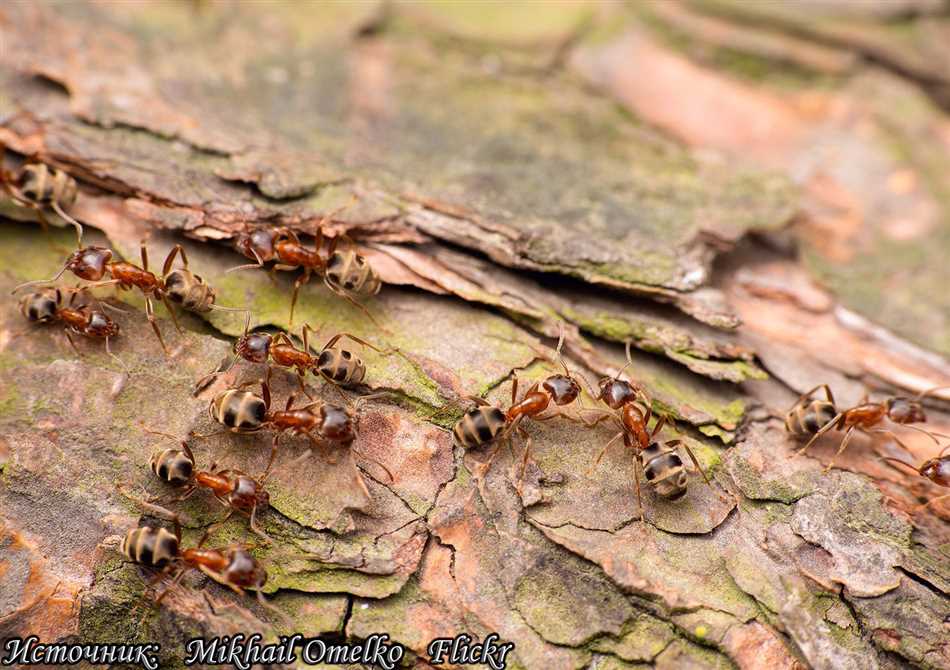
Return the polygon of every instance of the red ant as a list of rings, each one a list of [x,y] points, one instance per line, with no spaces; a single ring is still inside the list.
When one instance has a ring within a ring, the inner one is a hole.
[[[268,429],[274,431],[270,460],[275,458],[280,437],[284,434],[305,436],[314,445],[341,446],[348,447],[351,456],[365,456],[352,445],[357,436],[357,413],[341,406],[316,401],[299,408],[294,407],[295,395],[289,395],[284,410],[271,410],[271,398],[268,369],[267,377],[261,381],[261,397],[243,388],[256,382],[249,382],[220,393],[209,403],[209,417],[226,428],[224,432],[248,434]],[[381,467],[393,481],[392,474],[386,466],[373,459],[369,459]],[[357,410],[359,403],[378,396],[362,396],[357,402]],[[313,449],[308,449],[295,463],[308,457]],[[364,490],[369,497],[365,482],[360,479]],[[196,436],[202,438],[209,437],[213,434]]]
[[[322,276],[325,285],[335,294],[342,297],[361,310],[375,325],[379,326],[375,319],[363,305],[354,298],[352,294],[369,296],[376,295],[381,287],[381,280],[365,258],[356,251],[354,244],[350,240],[350,248],[345,251],[337,251],[339,236],[331,238],[328,249],[323,253],[323,227],[337,214],[351,205],[353,201],[327,214],[317,225],[313,249],[303,246],[296,232],[285,227],[252,230],[239,235],[234,245],[242,255],[256,262],[232,268],[227,272],[255,268],[265,268],[265,263],[274,262],[273,269],[291,271],[302,268],[303,272],[295,281],[291,302],[290,319],[291,325],[300,287],[308,282],[312,274]]]
[[[144,240],[140,246],[142,263],[141,267],[125,261],[112,261],[113,252],[107,248],[97,246],[81,247],[71,254],[58,274],[51,279],[28,282],[15,288],[14,293],[27,286],[54,282],[68,270],[81,279],[99,283],[95,286],[115,284],[121,289],[129,290],[134,287],[138,288],[145,297],[147,319],[167,356],[168,351],[155,319],[152,298],[157,298],[162,301],[171,316],[177,331],[182,332],[175,313],[170,304],[164,278],[170,274],[172,263],[176,254],[180,249],[180,245],[175,247],[166,257],[162,277],[157,276],[148,270],[148,256]],[[101,281],[107,273],[113,278],[108,281]]]
[[[336,344],[345,337],[384,355],[395,353],[393,349],[381,350],[368,342],[348,333],[338,333],[331,338],[315,357],[310,353],[309,332],[318,332],[308,324],[304,324],[301,330],[302,348],[296,348],[287,333],[281,332],[274,336],[268,333],[249,333],[250,317],[248,312],[245,322],[244,333],[235,343],[233,349],[237,356],[252,363],[266,363],[270,361],[275,365],[296,371],[301,391],[312,399],[305,386],[305,376],[308,371],[320,376],[337,387],[353,387],[362,383],[366,373],[366,367],[362,360],[346,349]],[[196,393],[207,386],[214,378],[230,369],[237,360],[233,359],[226,369],[214,372],[199,380],[195,388]]]
[[[161,507],[135,500],[151,513],[170,519],[174,525],[174,534],[161,527],[141,526],[127,532],[120,545],[120,552],[133,562],[158,571],[149,586],[171,574],[175,574],[170,584],[157,595],[153,603],[157,606],[172,588],[178,584],[189,571],[197,569],[215,581],[243,596],[247,590],[255,591],[261,605],[277,613],[283,618],[284,614],[265,600],[261,591],[267,580],[267,570],[249,553],[247,545],[234,545],[221,549],[203,549],[203,545],[209,536],[207,531],[194,548],[181,548],[181,527],[178,515]]]
[[[170,448],[154,454],[150,463],[152,471],[165,482],[177,487],[184,487],[183,494],[164,502],[178,502],[186,500],[200,488],[207,488],[219,502],[230,511],[217,525],[222,525],[228,521],[235,511],[248,515],[251,531],[267,539],[267,534],[256,525],[256,516],[259,509],[268,509],[270,497],[264,486],[273,465],[273,454],[262,474],[255,478],[239,470],[227,469],[221,470],[213,463],[208,471],[194,469],[196,460],[187,442],[180,439],[181,450]],[[174,436],[148,429],[147,432],[176,440]]]
[[[15,172],[9,172],[0,164],[0,186],[18,204],[36,211],[43,229],[48,230],[49,224],[44,214],[44,207],[49,206],[64,220],[75,227],[77,234],[77,244],[81,246],[83,230],[81,224],[64,211],[75,203],[78,193],[78,186],[76,180],[64,170],[39,162],[27,162]],[[5,151],[5,146],[0,142],[0,161]]]
[[[831,461],[825,468],[825,472],[831,469],[834,462],[845,450],[856,430],[868,433],[882,433],[894,437],[892,431],[875,428],[886,419],[927,435],[937,442],[937,436],[943,436],[908,424],[926,422],[926,416],[922,404],[923,397],[947,387],[935,387],[922,392],[913,398],[897,396],[878,402],[870,402],[866,393],[857,406],[844,410],[837,410],[832,392],[828,385],[823,384],[802,395],[786,416],[786,425],[793,434],[800,435],[814,434],[796,454],[802,454],[821,436],[831,430],[846,431],[838,449]],[[828,401],[815,401],[810,398],[815,391],[823,388]],[[836,411],[833,417],[822,424],[821,420]]]
[[[685,467],[676,450],[679,446],[685,450],[707,485],[711,486],[710,480],[690,448],[683,440],[677,439],[660,442],[656,439],[668,420],[665,416],[659,416],[652,430],[648,428],[652,415],[651,401],[640,388],[619,378],[624,369],[632,363],[629,340],[626,344],[627,364],[613,377],[605,377],[600,380],[598,398],[614,412],[602,411],[602,415],[587,425],[591,427],[604,420],[613,420],[620,431],[606,443],[588,473],[597,466],[612,443],[621,437],[626,447],[633,451],[638,471],[635,475],[635,481],[640,520],[644,520],[639,471],[643,471],[646,481],[660,497],[670,500],[680,499],[686,494],[688,481]]]
[[[104,339],[106,352],[126,370],[124,363],[111,351],[110,339],[119,335],[120,331],[119,325],[101,310],[82,304],[74,307],[76,297],[83,289],[65,289],[49,287],[39,291],[27,294],[20,299],[19,306],[22,315],[32,323],[46,324],[56,322],[63,323],[66,339],[78,356],[82,355],[71,335],[73,333],[92,338]],[[67,302],[65,297],[66,293],[70,294]]]
[[[537,421],[546,421],[559,416],[575,421],[584,422],[579,418],[573,417],[556,408],[551,414],[543,415],[553,402],[558,408],[569,405],[579,398],[581,387],[561,356],[564,334],[562,330],[555,355],[566,374],[555,374],[531,385],[522,398],[518,400],[519,378],[513,378],[511,393],[511,404],[507,410],[493,406],[480,397],[471,397],[479,406],[465,412],[453,428],[454,441],[468,451],[492,444],[497,445],[483,468],[486,473],[498,450],[498,446],[516,431],[526,441],[521,466],[521,476],[523,477],[531,447],[531,438],[520,422],[529,417]]]
[[[945,455],[950,447],[948,443],[941,451],[936,458],[929,459],[918,468],[900,459],[889,457],[882,457],[882,460],[898,464],[911,469],[917,474],[928,479],[938,486],[945,487],[950,487],[950,455]],[[950,493],[934,498],[923,504],[917,506],[911,511],[916,512],[927,507],[936,501],[950,498]]]

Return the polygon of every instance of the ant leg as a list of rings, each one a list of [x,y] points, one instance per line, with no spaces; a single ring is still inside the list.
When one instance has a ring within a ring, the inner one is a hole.
[[[300,287],[308,281],[309,281],[311,274],[310,268],[306,268],[303,274],[298,277],[295,282],[292,297],[289,321],[289,325],[292,326],[293,322],[293,317],[296,303],[297,303]]]
[[[349,293],[342,289],[334,286],[330,283],[329,278],[325,276],[324,283],[332,292],[346,300],[361,311],[370,321],[374,326],[386,334],[392,334],[390,330],[381,325],[365,306],[350,295]]]
[[[825,433],[834,428],[840,419],[844,416],[844,412],[839,412],[835,417],[826,424],[818,431],[812,437],[804,446],[792,455],[800,455],[806,452],[811,445]]]
[[[593,471],[597,467],[610,446],[619,438],[621,438],[624,436],[624,432],[620,432],[608,441],[598,455],[593,464],[587,471],[584,476],[589,476]]]
[[[711,483],[705,471],[698,461],[693,452],[686,443],[679,439],[675,439],[667,442],[666,445],[672,447],[681,446],[686,452],[694,465],[704,478],[706,484],[711,487]]]
[[[78,357],[82,358],[82,355],[70,333],[69,328],[64,329],[64,333],[67,340],[70,345]]]
[[[75,227],[77,235],[77,249],[82,247],[82,243],[83,229],[81,224],[75,219],[69,215],[62,209],[57,200],[53,200],[51,205],[57,215]]]
[[[249,522],[249,526],[252,532],[262,537],[268,544],[272,541],[269,535],[256,524],[256,514],[258,507],[255,503],[252,509]]]
[[[176,329],[179,333],[183,333],[183,331],[178,320],[177,313],[168,299],[163,290],[159,294],[160,299],[171,317],[171,318]]]
[[[394,354],[400,351],[398,348],[391,348],[381,349],[367,341],[364,340],[349,333],[343,332],[345,333],[338,333],[335,335],[325,344],[324,349],[329,349],[338,341],[343,338],[347,338],[363,346],[365,346],[381,354],[386,356]]]
[[[528,461],[532,446],[532,441],[530,436],[523,426],[518,426],[518,434],[521,435],[525,442],[522,459],[519,479],[519,483],[523,483],[526,470],[526,466]]]
[[[163,598],[169,593],[171,589],[177,587],[188,571],[187,569],[181,569],[178,574],[169,585],[158,594],[154,602],[155,606],[158,606]]]
[[[795,404],[797,404],[811,397],[814,393],[820,389],[824,389],[825,391],[827,400],[833,405],[835,405],[834,397],[828,384],[819,384],[805,393],[799,396],[799,397]]]
[[[945,494],[930,500],[923,504],[916,506],[911,511],[915,513],[921,511],[929,506],[935,502],[946,499],[950,498],[950,494]]]
[[[640,521],[645,524],[645,519],[642,502],[640,479],[640,475],[643,469],[642,457],[638,451],[635,458],[635,483],[638,506],[640,517]]]
[[[165,355],[168,356],[168,351],[163,339],[154,314],[154,307],[150,297],[146,297],[145,301],[146,307],[146,316],[155,334],[159,341]]]
[[[856,427],[852,426],[847,430],[837,451],[827,466],[824,468],[823,473],[827,473],[832,467],[836,459],[841,455],[848,445],[849,442],[854,433]]]
[[[277,453],[280,434],[279,432],[274,435],[272,442],[270,457],[264,472],[259,480],[261,484],[265,481],[269,474]]]
[[[167,255],[163,264],[162,275],[163,278],[169,274],[176,255],[180,253],[182,257],[185,269],[188,269],[188,262],[183,248],[181,244],[176,244]]]

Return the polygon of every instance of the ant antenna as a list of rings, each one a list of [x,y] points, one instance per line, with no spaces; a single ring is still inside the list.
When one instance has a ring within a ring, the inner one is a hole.
[[[75,227],[77,235],[77,248],[82,248],[83,227],[78,221],[64,211],[56,200],[54,199],[51,204],[52,207],[56,213],[58,215],[63,219]]]
[[[911,464],[904,461],[900,459],[892,457],[880,457],[879,460],[885,461],[902,465],[913,470],[916,474],[920,474],[919,473],[916,467]]]
[[[47,284],[51,284],[57,281],[66,271],[68,267],[68,262],[62,268],[55,276],[49,279],[35,280],[23,283],[17,286],[11,291],[11,295],[15,294],[22,289],[29,287]]]

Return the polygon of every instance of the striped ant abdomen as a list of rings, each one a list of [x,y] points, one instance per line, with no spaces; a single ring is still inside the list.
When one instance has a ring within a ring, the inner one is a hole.
[[[453,434],[456,442],[465,449],[472,449],[489,444],[496,440],[509,424],[506,415],[501,409],[493,406],[484,405],[468,410],[456,424],[453,430]]]
[[[166,449],[153,455],[151,462],[151,468],[154,474],[164,481],[175,486],[181,486],[191,481],[194,475],[194,460],[182,451],[177,449]]]
[[[221,424],[233,432],[240,433],[249,433],[261,430],[266,419],[267,408],[263,399],[252,392],[235,389],[230,389],[221,393],[213,399],[209,406],[209,415],[215,421]]]
[[[796,405],[786,414],[785,423],[787,431],[794,436],[803,437],[813,435],[830,422],[837,414],[836,406],[827,400],[813,399],[806,399]]]
[[[36,323],[48,323],[56,320],[59,309],[63,306],[63,296],[61,290],[54,288],[48,288],[23,296],[19,303],[20,312],[28,321]]]
[[[362,295],[374,295],[379,292],[381,285],[381,280],[367,260],[353,249],[342,251],[335,251],[327,261],[326,272],[327,281],[336,288],[352,293]]]
[[[41,163],[31,163],[23,167],[20,178],[20,192],[32,202],[40,204],[49,204],[56,202],[61,208],[68,209],[75,202],[78,191],[77,182],[66,171]]]
[[[128,531],[121,544],[120,551],[128,558],[134,562],[149,567],[160,568],[165,566],[178,557],[180,553],[178,540],[176,535],[161,527],[156,528],[147,526],[143,526]]]
[[[361,384],[366,375],[366,367],[361,359],[342,347],[335,347],[321,351],[316,363],[316,371],[325,378],[341,386],[349,386]]]
[[[654,442],[641,452],[645,478],[647,482],[659,496],[667,499],[674,500],[681,498],[687,491],[687,473],[682,461],[676,450],[665,444]]]

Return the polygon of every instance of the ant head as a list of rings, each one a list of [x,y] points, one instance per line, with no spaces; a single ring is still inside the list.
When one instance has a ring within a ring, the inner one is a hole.
[[[945,457],[931,459],[924,463],[920,469],[920,474],[937,484],[943,486],[950,486],[950,458]]]
[[[91,246],[79,249],[71,254],[66,261],[65,268],[80,278],[91,281],[100,281],[105,274],[106,266],[112,259],[112,251],[105,247]]]
[[[333,442],[350,443],[357,437],[353,417],[349,411],[341,406],[326,404],[320,407],[320,436]]]
[[[95,337],[113,337],[119,335],[119,326],[107,315],[100,311],[92,311],[89,315],[89,319],[87,327],[88,333]]]
[[[237,239],[235,244],[240,253],[249,258],[257,260],[261,262],[266,262],[274,259],[275,255],[274,245],[276,238],[276,233],[271,230],[261,228],[240,234]]]
[[[920,402],[916,400],[904,397],[896,397],[886,400],[886,409],[888,417],[893,421],[900,424],[905,424],[922,422],[926,422],[926,415]]]
[[[228,564],[224,571],[223,575],[228,583],[241,588],[249,588],[258,589],[264,586],[267,580],[267,572],[254,557],[245,548],[235,548],[228,551]]]
[[[239,475],[235,481],[234,488],[229,497],[230,502],[236,507],[249,511],[255,507],[266,508],[269,504],[269,493],[254,479],[245,475]]]
[[[599,394],[598,398],[606,404],[612,409],[618,409],[627,403],[637,399],[638,395],[637,391],[633,385],[626,381],[615,377],[604,377],[599,382]]]
[[[580,386],[576,380],[571,377],[566,375],[557,374],[548,377],[542,382],[542,386],[550,395],[556,405],[561,406],[569,404],[575,401],[578,397],[581,391]]]
[[[246,360],[255,363],[265,363],[268,359],[270,346],[272,341],[272,336],[267,333],[252,333],[241,336],[235,343],[234,348],[235,353]]]

